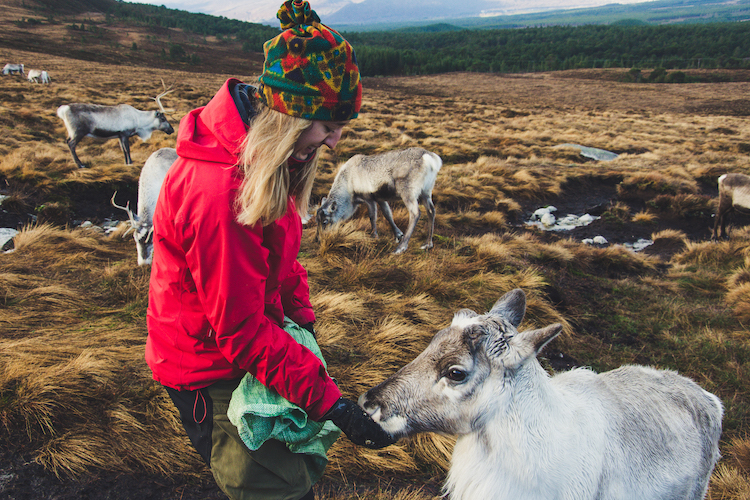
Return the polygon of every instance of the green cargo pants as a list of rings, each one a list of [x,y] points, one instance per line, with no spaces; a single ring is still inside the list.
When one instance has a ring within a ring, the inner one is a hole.
[[[311,498],[311,480],[302,456],[289,451],[285,444],[276,440],[269,440],[256,451],[251,451],[243,444],[236,427],[228,420],[227,411],[232,393],[239,383],[239,379],[230,381],[222,381],[197,391],[178,391],[166,387],[170,396],[179,410],[184,427],[194,446],[209,466],[219,487],[232,500],[296,500]]]

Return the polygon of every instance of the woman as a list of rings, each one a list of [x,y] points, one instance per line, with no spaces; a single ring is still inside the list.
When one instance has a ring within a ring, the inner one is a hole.
[[[194,446],[210,467],[219,486],[231,499],[312,499],[311,480],[300,458],[279,441],[269,440],[256,451],[249,451],[226,415],[232,392],[246,373],[304,410],[312,421],[332,420],[354,443],[380,449],[394,441],[355,404],[344,398],[318,357],[298,343],[282,328],[285,316],[312,332],[315,318],[310,302],[306,272],[296,259],[302,236],[301,213],[306,215],[320,146],[335,147],[347,122],[357,116],[361,103],[361,83],[352,47],[335,31],[322,24],[306,1],[284,2],[279,11],[283,33],[263,44],[266,58],[258,90],[235,79],[228,80],[206,106],[192,111],[181,120],[176,148],[179,158],[166,175],[154,216],[154,253],[150,282],[146,358],[155,380],[164,385],[180,412],[183,424]]]

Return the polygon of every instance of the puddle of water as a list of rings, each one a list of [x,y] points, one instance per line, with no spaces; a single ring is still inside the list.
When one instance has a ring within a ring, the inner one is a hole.
[[[577,144],[566,143],[556,146],[556,148],[569,147],[579,149],[581,155],[598,161],[610,161],[617,158],[618,154],[608,151],[602,149],[584,146]]]

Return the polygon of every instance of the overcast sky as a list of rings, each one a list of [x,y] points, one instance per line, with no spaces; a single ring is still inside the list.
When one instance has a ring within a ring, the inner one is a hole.
[[[135,3],[144,3],[158,5],[163,5],[170,8],[194,12],[198,12],[251,22],[267,22],[275,23],[276,12],[284,0],[134,0]],[[650,0],[488,0],[496,3],[501,8],[507,8],[515,13],[520,13],[524,11],[547,10],[567,8],[592,7],[615,3],[625,4],[645,2]],[[309,0],[311,6],[325,22],[325,16],[350,3],[360,3],[365,0]],[[418,5],[422,2],[429,4],[428,0],[407,0],[412,5]]]

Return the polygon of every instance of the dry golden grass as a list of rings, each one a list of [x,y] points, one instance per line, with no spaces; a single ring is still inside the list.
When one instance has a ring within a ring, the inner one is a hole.
[[[750,423],[750,347],[745,326],[750,316],[748,228],[734,227],[731,241],[707,242],[717,176],[728,171],[750,173],[750,158],[742,152],[750,142],[750,122],[743,116],[717,112],[750,90],[750,84],[637,85],[559,75],[440,75],[406,78],[366,79],[362,113],[347,128],[335,151],[323,150],[312,202],[327,194],[339,164],[353,155],[421,145],[442,155],[444,163],[433,192],[437,210],[435,249],[424,253],[425,219],[423,215],[406,253],[394,257],[395,238],[381,217],[378,222],[379,239],[372,238],[364,210],[316,238],[315,226],[305,227],[300,260],[309,272],[319,343],[344,393],[351,398],[381,381],[420,352],[438,330],[448,325],[454,312],[465,307],[484,313],[507,290],[520,286],[529,294],[524,329],[561,322],[565,333],[547,348],[599,369],[610,369],[628,361],[678,369],[721,397],[727,408],[722,461],[712,480],[710,499],[738,500],[748,498],[747,434]],[[137,266],[133,241],[123,224],[108,237],[94,231],[37,225],[16,235],[14,252],[0,255],[0,421],[14,445],[60,476],[83,477],[94,471],[208,476],[184,435],[170,401],[152,379],[143,359],[149,270]],[[64,142],[65,131],[54,110],[66,102],[128,103],[150,110],[163,78],[178,90],[165,99],[173,125],[193,107],[205,104],[229,75],[251,82],[255,75],[202,74],[138,67],[105,65],[0,48],[0,56],[45,64],[55,80],[43,88],[18,79],[0,79],[0,175],[8,184],[4,207],[50,215],[73,210],[72,190],[114,192],[110,187],[135,183],[144,160],[157,148],[174,145],[175,137],[156,132],[149,142],[132,141],[134,165],[125,167],[117,142],[82,141],[78,154],[91,168],[76,169]],[[434,499],[447,469],[454,438],[423,434],[378,452],[355,447],[345,438],[334,444],[319,498],[403,500]],[[580,239],[524,228],[523,220],[534,208],[569,199],[602,206],[600,229],[621,232],[637,227],[651,235],[653,252],[634,252],[619,244],[600,248],[580,244]],[[592,163],[561,143],[577,143],[621,153],[615,161]],[[667,226],[677,218],[699,219],[705,231]],[[396,222],[403,228],[409,218],[400,201],[392,203]]]

